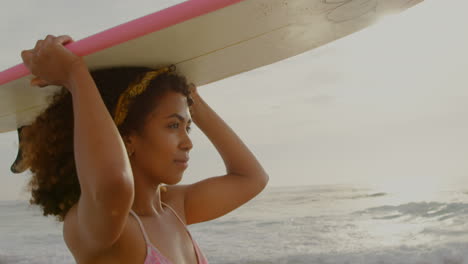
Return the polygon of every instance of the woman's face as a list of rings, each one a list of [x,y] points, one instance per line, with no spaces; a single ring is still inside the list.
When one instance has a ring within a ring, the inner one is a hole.
[[[159,182],[167,184],[177,184],[182,178],[183,173],[188,166],[189,152],[193,146],[188,134],[191,126],[191,118],[186,97],[180,93],[170,91],[163,96],[158,102],[157,107],[149,114],[142,134],[138,135],[133,134],[132,145],[134,153],[131,159],[133,172],[145,177],[149,176]],[[180,162],[181,160],[187,162]]]

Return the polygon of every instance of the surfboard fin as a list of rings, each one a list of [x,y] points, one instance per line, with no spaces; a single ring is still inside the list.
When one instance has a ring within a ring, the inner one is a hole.
[[[21,147],[18,147],[18,153],[16,158],[10,168],[11,172],[15,173],[16,174],[21,173],[28,169],[30,167],[26,165],[23,158]],[[22,135],[21,133],[22,129],[26,126],[23,126],[17,129],[18,133],[18,146],[20,146],[20,143],[22,139]]]

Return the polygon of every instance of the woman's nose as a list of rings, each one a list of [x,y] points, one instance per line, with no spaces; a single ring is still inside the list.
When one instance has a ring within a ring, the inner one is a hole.
[[[184,137],[181,143],[181,146],[183,149],[190,150],[193,148],[192,140],[191,140],[189,135],[186,133],[184,133]]]

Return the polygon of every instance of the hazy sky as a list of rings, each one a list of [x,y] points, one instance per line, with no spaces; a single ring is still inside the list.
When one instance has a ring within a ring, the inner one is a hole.
[[[385,190],[433,190],[456,184],[460,186],[468,183],[468,124],[467,120],[468,108],[468,38],[466,31],[468,19],[465,15],[468,5],[467,0],[428,0],[400,15],[383,19],[378,25],[298,56],[199,88],[199,92],[212,107],[238,134],[251,149],[270,175],[270,186],[350,183],[378,185]],[[104,0],[99,1],[15,0],[3,4],[0,10],[0,31],[2,47],[0,51],[0,71],[21,62],[20,50],[33,48],[36,41],[50,34],[58,35],[67,34],[77,40],[181,1],[139,1],[137,6],[128,1]],[[207,177],[224,174],[224,166],[221,158],[206,137],[194,126],[192,132],[194,147],[191,153],[191,160],[182,183],[190,183]],[[16,156],[17,140],[16,133],[0,134],[0,200],[29,198],[21,190],[28,179],[28,173],[16,175],[9,172],[9,167]]]

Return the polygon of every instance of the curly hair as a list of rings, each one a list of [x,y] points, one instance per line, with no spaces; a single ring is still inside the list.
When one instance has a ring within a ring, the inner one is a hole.
[[[49,105],[35,120],[32,124],[22,129],[19,147],[22,152],[23,161],[30,170],[32,176],[26,187],[27,192],[31,192],[30,205],[40,205],[44,216],[55,215],[58,222],[63,222],[67,212],[79,199],[81,191],[74,158],[73,131],[74,121],[72,101],[72,96],[63,86],[60,91],[53,95]],[[141,132],[144,127],[146,119],[150,112],[157,107],[159,99],[170,91],[178,92],[186,96],[189,109],[193,103],[186,78],[174,72],[168,72],[160,75],[151,81],[145,92],[135,98],[133,103],[128,112],[128,116],[118,129],[122,137],[132,131]],[[120,94],[130,85],[135,82],[139,82],[145,73],[154,69],[146,67],[117,67],[95,70],[90,72],[107,109],[112,117]]]

